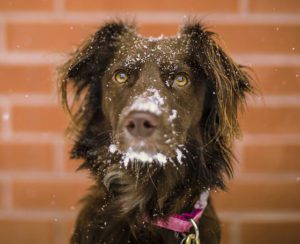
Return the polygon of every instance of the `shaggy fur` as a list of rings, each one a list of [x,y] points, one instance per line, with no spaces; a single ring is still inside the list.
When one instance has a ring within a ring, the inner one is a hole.
[[[96,183],[84,200],[84,206],[79,215],[71,242],[80,244],[99,243],[179,243],[182,237],[171,231],[153,226],[150,222],[160,218],[167,218],[172,214],[190,211],[202,192],[209,189],[225,189],[225,176],[232,176],[232,142],[239,134],[237,115],[238,109],[244,102],[246,93],[253,92],[249,77],[242,67],[233,62],[214,40],[214,33],[207,31],[199,21],[185,24],[177,36],[168,38],[145,38],[138,35],[134,26],[120,22],[113,22],[104,25],[85,43],[74,53],[72,57],[61,69],[60,90],[64,107],[71,115],[72,120],[69,131],[74,136],[75,142],[70,157],[84,160],[79,169],[88,169]],[[146,140],[146,145],[136,146],[134,140],[124,133],[124,121],[128,114],[128,110],[141,96],[145,99],[149,97],[159,99],[155,102],[160,105],[159,126],[154,137]],[[199,223],[201,243],[220,243],[220,225],[209,198],[208,205]],[[165,161],[142,162],[137,159],[131,159],[125,163],[124,156],[133,145],[136,149],[165,155]],[[189,84],[179,88],[174,82],[174,77],[183,72],[189,79]],[[118,69],[124,71],[129,77],[125,84],[118,84],[113,78]],[[67,99],[70,95],[69,84],[73,87],[73,102],[71,107]],[[118,149],[110,151],[110,144],[116,145]]]

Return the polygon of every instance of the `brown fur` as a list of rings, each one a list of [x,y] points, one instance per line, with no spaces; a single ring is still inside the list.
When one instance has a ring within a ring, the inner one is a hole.
[[[176,37],[153,40],[137,36],[134,26],[118,22],[105,25],[101,28],[73,54],[71,59],[61,68],[60,90],[63,106],[71,114],[72,122],[68,131],[74,136],[75,142],[71,155],[74,158],[80,158],[84,160],[80,168],[89,169],[96,183],[84,201],[85,205],[79,216],[71,242],[76,243],[177,243],[182,239],[171,231],[156,227],[149,223],[158,218],[166,218],[172,214],[190,211],[201,193],[208,189],[225,189],[224,176],[232,176],[232,142],[239,134],[237,114],[240,105],[244,103],[246,93],[251,93],[253,89],[247,73],[228,56],[213,39],[214,33],[207,31],[200,22],[187,23]],[[115,141],[124,152],[128,146],[128,141],[124,135],[122,125],[126,110],[135,100],[137,96],[148,93],[149,88],[157,90],[165,99],[160,129],[151,150],[160,150],[168,156],[168,162],[163,167],[158,163],[144,164],[134,159],[126,168],[122,162],[122,153],[109,153],[108,146]],[[210,200],[199,224],[201,243],[220,243],[220,229],[218,220]],[[180,89],[172,84],[173,75],[179,72],[185,72],[190,78],[190,85]],[[130,79],[124,87],[112,82],[114,72],[121,68],[128,72]],[[183,163],[178,161],[174,152],[180,143],[185,146]],[[72,107],[68,105],[68,85],[73,85],[74,94]],[[167,119],[173,107],[178,112],[178,116],[170,126]],[[170,144],[165,144],[165,136],[170,140]]]

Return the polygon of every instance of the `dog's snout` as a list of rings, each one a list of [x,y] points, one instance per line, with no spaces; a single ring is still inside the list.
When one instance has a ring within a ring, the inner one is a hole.
[[[131,112],[127,117],[125,121],[125,128],[132,136],[137,137],[143,137],[143,138],[151,136],[153,134],[157,127],[159,122],[159,118],[156,115],[149,112]]]

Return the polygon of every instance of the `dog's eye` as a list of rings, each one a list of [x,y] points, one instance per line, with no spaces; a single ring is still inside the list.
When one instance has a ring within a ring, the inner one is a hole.
[[[128,75],[126,74],[127,73],[121,70],[117,71],[116,71],[114,75],[115,82],[116,81],[119,83],[123,83],[127,82],[128,78]]]
[[[179,87],[183,87],[187,85],[189,83],[189,79],[187,75],[183,74],[177,74],[174,79],[175,84]]]

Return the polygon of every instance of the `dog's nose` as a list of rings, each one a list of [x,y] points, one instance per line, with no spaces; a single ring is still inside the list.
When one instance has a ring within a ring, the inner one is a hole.
[[[158,125],[159,121],[159,118],[154,114],[147,112],[131,112],[127,117],[125,121],[125,128],[132,136],[137,137],[148,137],[152,135],[156,129]]]

